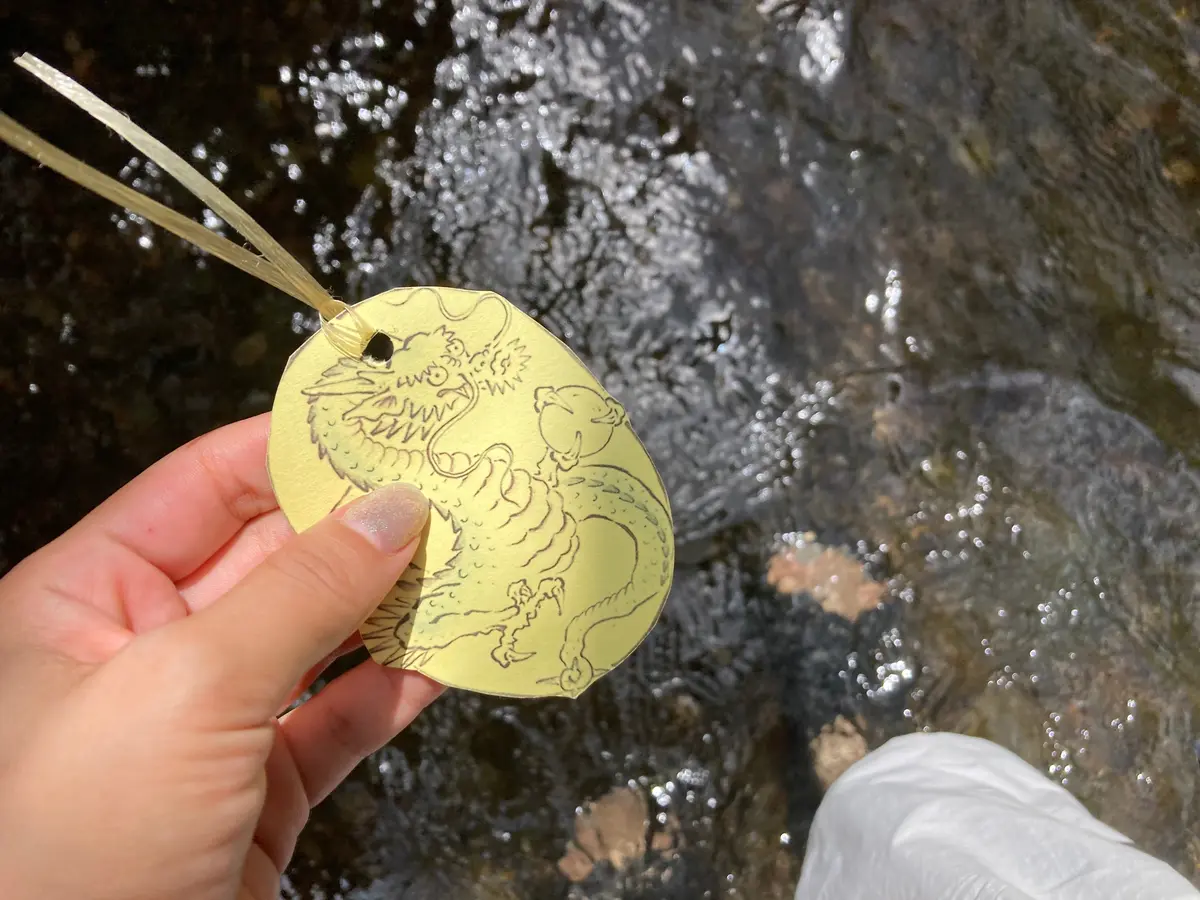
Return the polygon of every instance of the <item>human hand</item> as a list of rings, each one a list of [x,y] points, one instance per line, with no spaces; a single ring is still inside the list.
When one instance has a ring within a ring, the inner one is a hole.
[[[405,569],[428,517],[428,502],[410,488],[385,488],[345,507],[297,536],[276,506],[265,465],[268,415],[219,428],[158,462],[63,535],[0,578],[0,895],[7,900],[126,900],[160,898],[265,900],[278,897],[281,876],[309,813],[360,761],[406,727],[443,689],[422,675],[364,662],[291,711],[279,716],[337,656],[356,645],[353,635]]]

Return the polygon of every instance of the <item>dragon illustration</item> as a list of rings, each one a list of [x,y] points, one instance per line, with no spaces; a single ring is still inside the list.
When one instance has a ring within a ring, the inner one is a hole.
[[[311,441],[350,490],[367,491],[398,480],[414,484],[430,499],[433,511],[452,530],[452,547],[437,559],[417,558],[379,608],[362,637],[369,650],[387,653],[386,664],[420,665],[465,636],[490,635],[492,660],[506,669],[535,655],[521,648],[521,635],[545,609],[564,617],[558,675],[546,680],[575,697],[601,675],[584,651],[588,635],[598,624],[630,616],[647,602],[661,597],[671,578],[670,513],[642,481],[620,467],[586,462],[607,446],[615,430],[627,421],[620,405],[587,386],[536,387],[532,399],[546,451],[533,470],[516,465],[509,445],[497,442],[476,455],[442,449],[452,431],[471,428],[471,414],[483,397],[508,393],[522,384],[530,357],[521,339],[508,336],[512,313],[503,298],[484,293],[468,313],[451,314],[438,296],[443,322],[391,335],[391,358],[373,361],[343,358],[323,372],[317,383],[306,390]],[[634,543],[634,565],[622,587],[587,604],[566,603],[564,575],[577,560],[582,520],[601,518],[623,530]],[[490,298],[503,307],[502,323],[481,346],[467,346],[454,327]],[[420,606],[419,643],[410,643],[413,620]],[[494,599],[484,602],[487,591],[469,590],[480,585],[495,587]],[[516,558],[525,577],[510,580]]]

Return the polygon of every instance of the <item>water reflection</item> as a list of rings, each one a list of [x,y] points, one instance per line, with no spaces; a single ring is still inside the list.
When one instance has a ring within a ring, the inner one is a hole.
[[[829,723],[860,721],[872,742],[913,727],[951,728],[996,738],[1065,783],[1106,820],[1196,877],[1196,657],[1197,395],[1195,68],[1200,39],[1191,9],[1062,0],[1040,4],[763,2],[756,5],[471,0],[190,7],[188,13],[134,0],[117,12],[62,0],[56,12],[13,12],[10,40],[73,73],[208,171],[340,295],[354,299],[400,283],[446,283],[503,292],[570,344],[624,403],[664,474],[677,518],[680,568],[663,621],[631,661],[575,703],[512,703],[452,694],[320,809],[289,876],[293,896],[789,897],[820,786],[808,750]],[[0,416],[16,428],[0,446],[6,506],[25,513],[0,533],[0,562],[10,565],[148,462],[197,432],[268,407],[281,364],[316,323],[307,311],[12,156],[0,156],[5,331],[16,339],[0,350]],[[3,108],[57,143],[221,231],[155,170],[8,71],[0,73]],[[842,553],[878,585],[884,602],[852,619],[825,612],[810,589],[780,594],[765,580],[770,558],[804,536]],[[588,861],[576,882],[560,866],[586,804],[616,792],[652,812],[642,854]]]

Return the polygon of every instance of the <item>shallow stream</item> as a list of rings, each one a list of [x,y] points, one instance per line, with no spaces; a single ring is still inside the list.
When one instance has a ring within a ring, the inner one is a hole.
[[[821,784],[809,743],[837,719],[857,722],[870,744],[924,726],[997,739],[1076,793],[1099,816],[1200,883],[1196,725],[1200,678],[1200,4],[1141,0],[738,0],[470,0],[168,3],[0,2],[4,59],[25,49],[62,68],[199,164],[339,295],[354,300],[395,285],[437,283],[502,292],[569,344],[623,403],[661,470],[675,509],[680,564],[662,621],[632,659],[577,701],[512,702],[451,692],[317,811],[288,878],[292,898],[790,898]],[[135,473],[193,435],[268,408],[283,362],[315,325],[301,306],[7,151],[0,151],[0,493],[0,572],[51,538]],[[113,136],[10,64],[0,65],[0,109],[77,156],[199,219],[200,206]],[[625,786],[650,805],[653,831],[594,867],[560,867],[580,805]],[[840,609],[828,599],[849,581],[867,602]],[[798,567],[790,584],[767,577],[782,558]],[[804,565],[827,548],[836,566]]]

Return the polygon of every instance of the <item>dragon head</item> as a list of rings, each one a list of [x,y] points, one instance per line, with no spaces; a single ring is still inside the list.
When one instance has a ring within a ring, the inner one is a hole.
[[[399,434],[401,441],[424,440],[440,425],[466,410],[476,396],[478,388],[470,376],[466,363],[468,356],[464,343],[445,325],[426,331],[416,331],[400,339],[391,334],[393,352],[386,361],[374,362],[344,360],[325,372],[318,384],[305,392],[311,397],[342,394],[352,401],[341,417],[344,422],[360,425],[369,435],[392,438]]]

